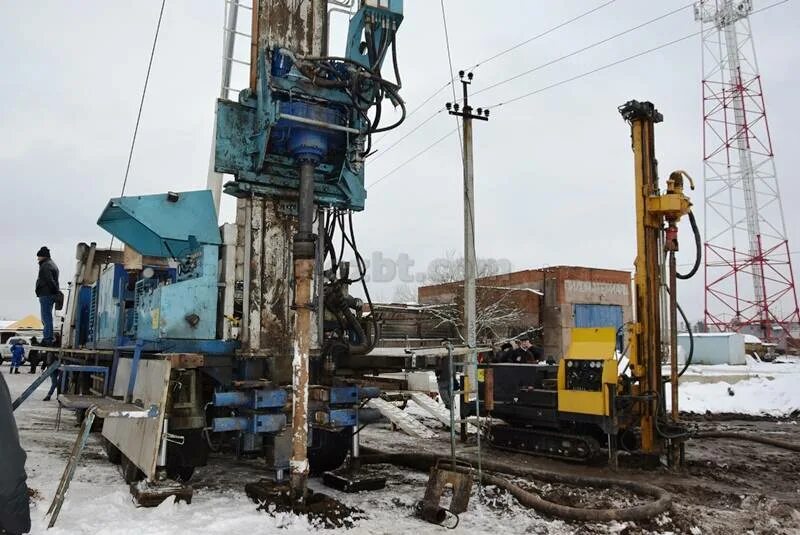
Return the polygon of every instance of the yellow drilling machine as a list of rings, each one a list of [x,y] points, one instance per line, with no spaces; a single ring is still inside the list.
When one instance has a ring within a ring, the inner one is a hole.
[[[685,180],[693,188],[692,180],[684,170],[670,173],[663,191],[659,182],[653,127],[664,119],[652,103],[632,100],[619,107],[619,112],[630,126],[634,162],[637,253],[635,263],[633,303],[634,320],[618,328],[574,328],[569,349],[556,365],[497,363],[483,365],[482,412],[505,422],[491,427],[490,441],[497,448],[575,460],[588,460],[606,448],[611,463],[615,465],[619,449],[644,454],[653,460],[665,457],[671,466],[682,461],[683,444],[689,433],[678,422],[677,383],[679,375],[677,353],[677,313],[683,313],[677,303],[676,280],[696,274],[700,258],[700,239],[690,200],[684,193]],[[678,250],[678,222],[687,215],[695,236],[697,256],[694,267],[688,274],[676,272],[675,254]],[[691,350],[683,369],[691,360]]]

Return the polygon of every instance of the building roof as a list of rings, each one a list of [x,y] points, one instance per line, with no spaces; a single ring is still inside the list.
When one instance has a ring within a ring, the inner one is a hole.
[[[43,330],[43,325],[39,318],[34,315],[29,315],[16,321],[5,327],[5,329],[12,330]]]

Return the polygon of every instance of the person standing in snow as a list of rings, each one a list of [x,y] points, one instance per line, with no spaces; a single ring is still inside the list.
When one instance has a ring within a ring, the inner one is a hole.
[[[19,374],[19,368],[22,364],[24,359],[25,353],[24,348],[20,340],[15,340],[15,341],[11,348],[11,364],[10,373],[15,374]]]
[[[39,271],[35,288],[35,292],[40,302],[41,318],[43,325],[43,336],[42,345],[47,346],[52,346],[54,341],[53,322],[53,309],[56,304],[63,296],[59,289],[59,269],[51,258],[50,251],[46,246],[42,246],[37,253],[37,260],[39,264]]]
[[[30,365],[30,369],[29,373],[34,374],[38,365],[40,360],[40,356],[39,351],[32,348],[38,345],[38,340],[35,336],[30,339],[30,344],[31,348],[28,352],[28,361]]]
[[[0,533],[12,535],[28,533],[31,527],[30,514],[30,508],[25,468],[26,455],[20,444],[17,426],[14,419],[11,399],[9,390],[2,374],[0,374],[0,460],[0,523]]]

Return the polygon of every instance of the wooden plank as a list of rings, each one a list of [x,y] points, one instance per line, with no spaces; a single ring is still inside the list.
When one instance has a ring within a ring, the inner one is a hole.
[[[448,410],[426,394],[419,392],[410,392],[411,400],[448,428],[450,427],[450,415]],[[473,433],[477,432],[477,428],[473,424],[468,424],[468,432]]]
[[[202,354],[192,353],[159,353],[154,356],[170,361],[172,369],[182,369],[199,368],[205,366],[204,357]]]
[[[420,438],[435,438],[437,434],[391,403],[380,398],[376,398],[369,401],[367,405],[377,409],[381,414],[406,433],[412,436]]]
[[[156,467],[166,404],[171,366],[169,360],[141,360],[133,392],[132,401],[145,407],[157,406],[158,416],[154,418],[124,418],[104,419],[102,435],[110,441],[151,479],[155,478]],[[113,396],[125,396],[131,372],[131,358],[120,358],[118,367]]]

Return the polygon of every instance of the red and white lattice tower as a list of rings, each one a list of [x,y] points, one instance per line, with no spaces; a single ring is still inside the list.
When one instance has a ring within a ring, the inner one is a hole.
[[[695,5],[695,19],[702,23],[704,184],[705,202],[704,232],[705,236],[705,324],[710,331],[739,331],[757,335],[768,341],[785,340],[798,325],[800,318],[789,249],[761,81],[757,64],[749,18],[752,8],[752,0],[702,0]]]

